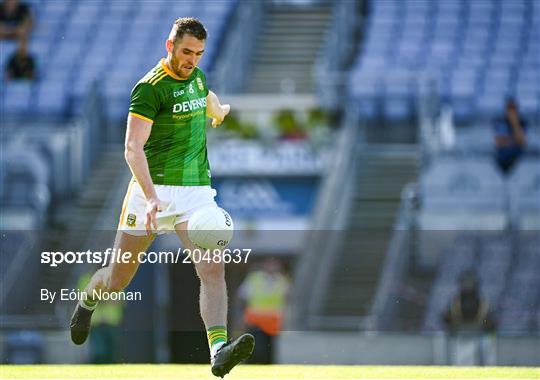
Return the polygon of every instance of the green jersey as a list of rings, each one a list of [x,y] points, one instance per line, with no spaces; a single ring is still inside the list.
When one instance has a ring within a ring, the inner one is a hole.
[[[204,74],[197,66],[188,79],[182,80],[173,73],[165,64],[163,59],[138,82],[132,91],[129,111],[131,115],[153,123],[150,135],[144,149],[153,182],[160,185],[193,186],[210,185],[210,171],[206,146],[206,97],[209,92]]]

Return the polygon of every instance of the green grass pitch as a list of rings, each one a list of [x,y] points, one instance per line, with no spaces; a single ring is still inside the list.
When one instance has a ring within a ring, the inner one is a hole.
[[[540,379],[540,368],[506,367],[473,367],[397,366],[324,366],[302,365],[241,365],[233,370],[225,379],[236,380],[259,379],[273,379],[284,380],[303,379],[328,380],[351,379],[471,379]],[[0,366],[0,379],[176,379],[190,380],[209,379],[216,379],[210,373],[208,365],[139,365],[125,364],[123,365],[40,365],[26,366],[4,365]]]

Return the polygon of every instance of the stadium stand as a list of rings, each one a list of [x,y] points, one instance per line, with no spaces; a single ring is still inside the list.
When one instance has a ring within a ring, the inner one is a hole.
[[[468,270],[473,270],[479,275],[481,292],[495,313],[499,331],[506,333],[521,333],[539,330],[535,320],[538,306],[540,279],[538,275],[540,268],[540,256],[538,252],[539,241],[538,234],[523,232],[516,237],[503,233],[496,233],[492,232],[474,236],[462,234],[443,255],[437,278],[433,286],[429,299],[423,327],[429,331],[436,331],[443,328],[441,315],[457,291],[458,280],[460,275]],[[516,250],[512,247],[513,241],[517,242]]]
[[[538,233],[540,214],[538,201],[540,197],[539,160],[537,156],[530,155],[521,161],[506,182],[495,168],[491,156],[453,157],[439,157],[420,175],[420,191],[422,202],[418,213],[419,227],[423,232],[425,240],[431,240],[431,245],[422,242],[425,251],[438,247],[439,262],[436,266],[437,271],[426,307],[423,326],[425,330],[436,331],[443,328],[441,315],[457,291],[459,276],[466,271],[473,270],[478,275],[483,296],[487,299],[495,314],[499,331],[505,333],[524,333],[538,330],[536,319],[539,307],[540,263],[540,242]],[[451,243],[444,248],[445,242],[441,237],[447,238]],[[438,241],[440,245],[434,245],[432,241]]]
[[[474,121],[479,117],[490,119],[499,113],[507,96],[515,96],[525,116],[537,118],[540,101],[538,67],[540,63],[539,39],[540,27],[540,6],[538,2],[521,0],[511,1],[408,1],[369,1],[369,11],[364,30],[365,36],[351,72],[353,79],[350,83],[350,94],[358,99],[362,117],[372,120],[378,118],[395,121],[410,120],[414,112],[413,103],[420,95],[419,78],[431,77],[435,82],[443,102],[453,107],[455,119],[459,123]]]
[[[61,117],[80,111],[79,105],[95,80],[102,82],[107,107],[106,114],[110,121],[118,121],[125,117],[129,94],[135,82],[151,68],[164,54],[164,39],[169,33],[171,24],[178,15],[190,15],[200,18],[206,25],[211,36],[208,40],[204,60],[200,63],[203,70],[208,71],[212,69],[228,16],[234,9],[235,1],[169,2],[162,0],[143,2],[123,2],[93,0],[71,1],[38,1],[31,2],[37,24],[29,44],[29,51],[34,54],[38,63],[39,80],[29,83],[6,83],[2,107],[7,116],[30,115]],[[6,58],[17,48],[13,42],[0,41],[1,59],[0,64],[4,67]],[[32,107],[29,101],[32,95]]]
[[[212,69],[228,16],[234,9],[236,1],[170,2],[160,0],[141,2],[114,2],[95,0],[71,1],[51,1],[33,0],[25,2],[31,5],[36,24],[29,42],[29,50],[36,58],[38,66],[38,79],[31,81],[9,81],[4,79],[0,91],[0,116],[3,123],[2,148],[5,152],[2,157],[2,212],[4,225],[8,228],[17,226],[29,228],[39,226],[49,206],[49,202],[72,193],[80,184],[81,180],[88,172],[101,142],[107,140],[108,136],[100,136],[101,127],[94,123],[90,126],[65,122],[73,116],[80,117],[90,113],[85,108],[94,83],[99,80],[98,92],[102,94],[106,122],[113,123],[123,120],[126,116],[130,92],[136,81],[164,55],[164,40],[174,19],[180,15],[191,15],[200,18],[206,25],[210,35],[201,67],[207,71]],[[0,41],[0,64],[3,70],[7,59],[17,48],[14,41]],[[24,206],[28,212],[9,213],[12,206],[18,208]]]
[[[538,332],[540,308],[538,265],[540,213],[540,159],[540,92],[538,72],[540,65],[540,4],[535,1],[420,1],[389,1],[369,1],[361,38],[350,74],[349,91],[359,112],[359,120],[373,129],[381,129],[384,123],[417,125],[415,118],[428,117],[436,128],[441,128],[442,111],[446,106],[452,116],[455,138],[448,146],[431,149],[430,144],[439,144],[440,130],[420,142],[424,155],[414,199],[409,206],[413,211],[407,217],[405,239],[403,231],[395,231],[394,241],[412,241],[413,248],[396,245],[392,249],[404,255],[410,248],[416,265],[426,271],[422,280],[410,273],[379,286],[393,304],[396,299],[406,301],[405,284],[422,284],[430,289],[422,311],[417,313],[422,321],[419,328],[428,331],[443,330],[442,313],[458,290],[459,277],[465,271],[474,269],[480,280],[481,291],[493,308],[500,332]],[[508,177],[501,175],[495,164],[493,120],[503,114],[505,100],[509,97],[516,99],[521,115],[527,121],[525,155]],[[393,322],[380,324],[386,328],[408,325],[409,310],[404,306],[386,309],[394,316]],[[421,109],[436,98],[434,116]],[[382,312],[374,317],[384,317]]]
[[[419,179],[419,194],[421,201],[417,216],[421,239],[420,248],[424,257],[435,255],[439,257],[435,276],[424,315],[423,328],[429,332],[443,329],[442,314],[457,291],[460,274],[472,270],[478,275],[482,293],[492,307],[500,333],[523,333],[539,330],[536,321],[537,311],[540,306],[538,288],[540,283],[539,268],[540,250],[538,230],[540,225],[540,208],[538,202],[540,198],[540,162],[536,154],[526,155],[506,180],[497,170],[491,154],[480,150],[468,155],[438,156],[422,172]]]

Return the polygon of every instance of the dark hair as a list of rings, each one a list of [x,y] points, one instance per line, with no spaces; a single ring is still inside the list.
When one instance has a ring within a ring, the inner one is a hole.
[[[169,38],[175,42],[183,38],[184,35],[187,34],[191,35],[200,40],[206,40],[207,36],[207,32],[205,28],[202,23],[198,19],[190,17],[185,17],[183,18],[178,18],[174,23]]]

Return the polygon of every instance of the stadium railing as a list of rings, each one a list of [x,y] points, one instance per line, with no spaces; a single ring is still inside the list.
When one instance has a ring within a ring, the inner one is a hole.
[[[30,264],[29,259],[32,255],[30,253],[37,240],[35,234],[28,234],[27,231],[14,231],[5,234],[2,244],[2,255],[11,256],[11,260],[2,262],[4,266],[0,278],[0,311],[0,326],[7,327],[6,319],[8,314],[20,313],[21,302],[9,302],[9,300],[18,299],[25,299],[26,295],[25,288],[16,285],[21,278],[21,274],[24,270],[25,276],[22,281],[28,282],[28,278],[35,278],[37,267]],[[9,243],[14,238],[16,241]]]
[[[230,19],[230,28],[227,32],[227,38],[222,39],[222,45],[212,72],[208,77],[211,85],[215,92],[221,94],[225,93],[232,94],[241,92],[245,81],[247,77],[246,72],[250,70],[250,64],[251,53],[254,49],[259,28],[261,28],[264,15],[264,2],[260,1],[238,0],[235,10]]]
[[[320,279],[327,276],[323,274],[331,267],[330,263],[338,246],[337,242],[344,222],[345,211],[350,200],[347,194],[347,189],[352,181],[350,174],[354,161],[355,146],[358,142],[359,130],[352,121],[356,119],[353,114],[344,120],[335,148],[336,156],[331,160],[332,164],[327,169],[327,175],[321,187],[317,201],[311,230],[306,240],[307,244],[296,268],[295,272],[291,298],[286,316],[285,329],[290,330],[301,330],[311,328],[316,322],[317,313],[313,310],[317,308],[324,286],[323,281],[312,282],[314,278]]]
[[[354,1],[341,0],[333,3],[332,16],[333,21],[325,36],[323,45],[319,52],[315,62],[313,75],[316,77],[316,94],[322,105],[330,109],[335,109],[339,107],[339,102],[345,90],[348,79],[347,69],[351,60],[354,55],[354,50],[356,43],[356,35],[361,27],[363,20],[359,10],[363,7],[364,0],[358,1]]]
[[[369,318],[367,322],[369,331],[383,331],[391,327],[389,319],[393,314],[396,304],[393,295],[403,279],[411,253],[412,229],[417,199],[417,193],[416,184],[410,183],[404,187],[401,196],[401,202],[394,226],[391,240],[386,254],[386,258],[382,273],[378,284]]]

